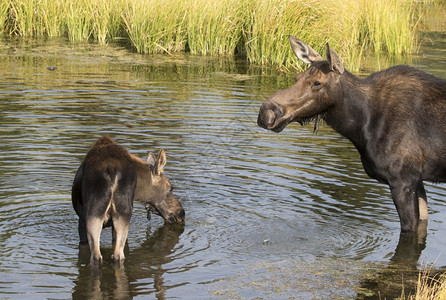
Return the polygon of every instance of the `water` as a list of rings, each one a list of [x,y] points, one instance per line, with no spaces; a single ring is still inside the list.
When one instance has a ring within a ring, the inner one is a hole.
[[[279,135],[256,127],[256,117],[262,101],[275,91],[290,83],[290,78],[270,70],[257,69],[240,62],[203,57],[179,56],[147,56],[132,54],[123,48],[68,44],[63,41],[20,43],[4,40],[0,45],[0,225],[0,299],[23,299],[113,298],[120,299],[248,299],[255,298],[294,299],[369,298],[400,295],[403,278],[406,288],[412,288],[419,268],[432,263],[437,269],[446,265],[445,185],[427,184],[430,218],[426,242],[417,248],[407,245],[399,236],[399,221],[387,187],[365,176],[355,147],[324,124],[317,135],[312,134],[312,126],[291,125]],[[111,263],[111,229],[103,230],[101,244],[105,263],[98,270],[89,266],[89,250],[78,245],[77,218],[71,204],[71,186],[74,175],[89,147],[103,134],[108,134],[139,157],[164,147],[169,157],[165,172],[186,209],[186,226],[164,226],[161,217],[154,217],[148,223],[143,205],[136,204],[131,222],[126,259],[123,268]],[[446,79],[444,47],[436,45],[428,54],[414,58],[414,64]]]

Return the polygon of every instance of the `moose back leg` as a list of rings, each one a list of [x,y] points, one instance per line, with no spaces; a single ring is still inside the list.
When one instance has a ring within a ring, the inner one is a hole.
[[[80,240],[80,244],[84,244],[88,243],[87,233],[85,220],[80,217],[79,219],[78,226],[78,231]]]
[[[129,219],[117,216],[113,218],[113,235],[114,251],[112,256],[112,260],[116,262],[121,261],[125,259],[124,253],[124,249],[127,238],[129,227]]]
[[[100,264],[102,261],[102,256],[100,250],[100,237],[103,225],[103,219],[96,217],[89,217],[86,222],[88,242],[91,254],[90,259],[90,265]]]

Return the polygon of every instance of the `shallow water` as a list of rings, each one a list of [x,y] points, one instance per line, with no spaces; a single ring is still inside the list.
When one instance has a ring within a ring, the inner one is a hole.
[[[61,41],[22,43],[3,41],[0,45],[0,234],[0,298],[93,298],[206,299],[295,298],[299,299],[360,298],[400,295],[402,279],[410,289],[419,269],[427,263],[439,268],[446,265],[445,185],[427,185],[430,217],[426,242],[414,248],[412,242],[399,237],[399,221],[387,188],[366,176],[354,147],[326,125],[321,125],[318,135],[314,135],[310,126],[291,125],[280,134],[265,131],[256,125],[258,110],[263,100],[293,80],[281,74],[248,66],[241,62],[204,57],[178,56],[146,56],[133,54],[122,48],[87,45],[71,45]],[[128,241],[127,258],[122,268],[111,263],[111,229],[103,230],[101,244],[105,262],[100,269],[89,268],[89,250],[78,246],[77,218],[71,205],[71,183],[82,159],[93,142],[102,134],[108,134],[139,157],[164,147],[168,155],[166,172],[186,210],[186,226],[164,226],[161,217],[154,217],[148,223],[143,205],[135,204]],[[444,36],[428,49],[428,54],[413,58],[413,64],[446,79]]]

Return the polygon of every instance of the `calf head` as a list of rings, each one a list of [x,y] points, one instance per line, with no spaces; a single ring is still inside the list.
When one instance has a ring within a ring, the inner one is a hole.
[[[142,179],[138,175],[138,186],[142,187],[142,192],[140,189],[138,198],[146,207],[148,211],[148,218],[150,218],[150,213],[152,212],[161,216],[167,223],[184,223],[185,213],[183,208],[180,202],[173,193],[173,187],[163,172],[166,164],[166,155],[164,150],[160,150],[158,157],[157,159],[153,153],[149,153],[147,160],[148,168],[145,168],[145,173]],[[150,175],[146,173],[150,171]]]
[[[336,53],[326,45],[326,60],[313,49],[294,36],[289,37],[292,49],[297,57],[304,62],[312,65],[306,71],[299,74],[296,79],[296,83],[289,87],[274,94],[262,104],[259,113],[257,122],[259,126],[276,132],[280,132],[291,122],[295,121],[302,124],[312,119],[318,120],[340,98],[342,98],[342,91],[340,83],[340,77],[344,72],[344,68]]]

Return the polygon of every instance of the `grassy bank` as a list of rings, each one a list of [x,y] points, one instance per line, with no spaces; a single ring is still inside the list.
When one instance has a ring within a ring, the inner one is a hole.
[[[128,45],[136,51],[142,53],[168,53],[182,51],[206,55],[239,55],[256,64],[265,64],[288,68],[296,65],[296,60],[292,54],[287,39],[288,34],[294,34],[323,52],[323,47],[326,42],[339,51],[343,59],[349,67],[356,68],[364,51],[382,51],[398,55],[415,52],[417,48],[416,28],[420,17],[418,0],[329,0],[325,1],[307,0],[116,0],[0,0],[0,32],[5,35],[25,37],[67,37],[72,41],[95,41],[101,44],[118,41]]]

